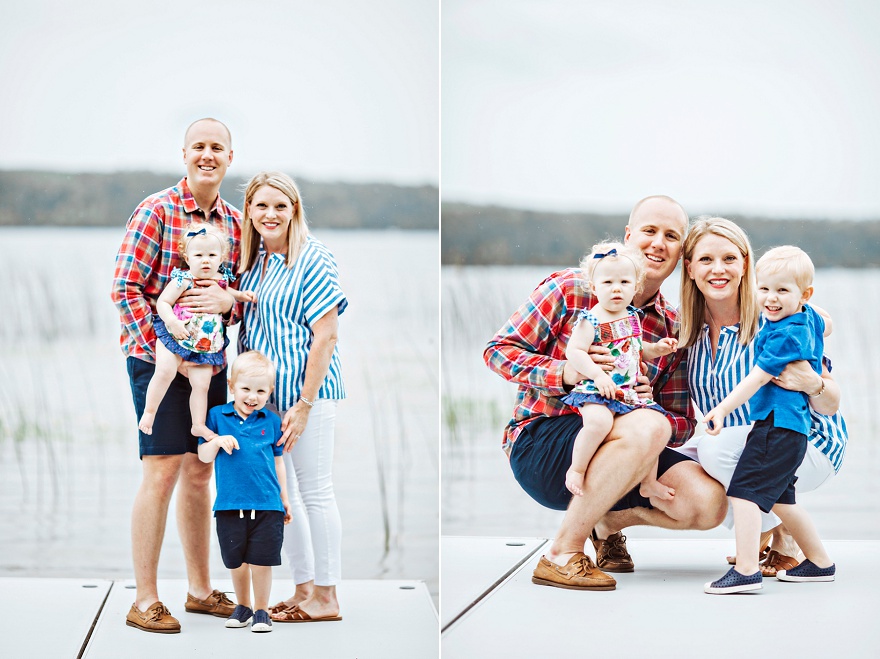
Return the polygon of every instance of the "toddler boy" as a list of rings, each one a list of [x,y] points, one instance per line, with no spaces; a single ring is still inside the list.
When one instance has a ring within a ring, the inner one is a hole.
[[[805,455],[810,424],[807,394],[782,389],[771,381],[792,361],[807,360],[821,374],[825,335],[830,333],[831,322],[806,303],[812,297],[814,268],[809,256],[797,247],[784,246],[769,250],[756,264],[758,299],[765,322],[755,340],[756,363],[749,374],[722,402],[704,417],[710,435],[718,435],[726,416],[748,400],[753,425],[727,491],[734,513],[736,541],[736,564],[720,579],[705,585],[705,593],[725,594],[762,589],[762,574],[757,564],[760,529],[760,511],[777,513],[808,559],[794,568],[777,572],[777,580],[798,582],[834,580],[835,569],[808,514],[795,503],[795,474]]]
[[[234,401],[211,408],[206,423],[212,434],[199,440],[199,458],[206,463],[214,461],[217,495],[214,506],[217,530],[224,565],[230,570],[238,604],[224,626],[230,628],[245,627],[252,618],[251,632],[271,632],[272,624],[268,614],[268,602],[271,588],[272,566],[280,565],[283,528],[291,519],[281,447],[277,443],[281,436],[280,417],[263,409],[274,387],[275,371],[273,364],[258,351],[248,351],[238,356],[232,366],[228,383]],[[251,580],[253,584],[253,610],[251,606]]]

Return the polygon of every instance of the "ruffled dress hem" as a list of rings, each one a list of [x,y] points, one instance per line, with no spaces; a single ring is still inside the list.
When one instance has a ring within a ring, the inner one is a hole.
[[[625,403],[615,399],[609,399],[599,394],[591,393],[572,392],[562,398],[562,402],[574,407],[580,407],[586,404],[599,404],[608,408],[616,414],[621,415],[640,409],[651,409],[666,414],[666,411],[660,406],[654,402],[635,405]]]
[[[222,366],[226,363],[225,356],[225,350],[229,343],[229,339],[224,334],[224,343],[223,347],[220,351],[207,353],[192,351],[180,345],[174,337],[168,330],[163,320],[157,314],[153,318],[153,326],[156,338],[162,342],[169,351],[183,358],[184,361],[196,364],[207,364],[215,366]]]

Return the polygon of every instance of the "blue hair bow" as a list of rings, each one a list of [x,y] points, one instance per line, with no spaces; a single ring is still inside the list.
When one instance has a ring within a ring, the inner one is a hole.
[[[206,235],[206,228],[204,227],[198,231],[191,231],[187,233],[187,237],[194,237],[200,235]]]
[[[608,256],[614,256],[618,254],[616,248],[612,248],[612,249],[605,253],[598,253],[594,254],[592,258],[596,259],[600,259],[604,258]]]

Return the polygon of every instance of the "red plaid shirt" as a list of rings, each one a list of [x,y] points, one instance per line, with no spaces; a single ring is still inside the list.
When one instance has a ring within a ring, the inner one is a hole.
[[[577,409],[563,403],[560,398],[569,392],[564,389],[563,378],[566,348],[580,310],[595,305],[595,297],[586,289],[582,271],[571,268],[553,274],[542,282],[489,343],[483,355],[486,364],[502,377],[519,385],[514,415],[504,431],[503,448],[508,454],[523,426],[536,418],[578,413]],[[694,433],[696,421],[687,386],[686,351],[680,350],[647,364],[655,401],[667,411],[673,430],[668,446],[680,446]],[[658,293],[653,301],[640,310],[643,338],[646,342],[656,342],[661,338],[678,335],[678,312]]]
[[[176,267],[186,267],[179,255],[178,245],[185,227],[195,221],[206,221],[221,227],[230,236],[230,250],[224,265],[233,272],[237,271],[239,257],[241,213],[218,196],[212,208],[205,215],[198,207],[184,177],[176,186],[150,196],[139,205],[129,220],[124,240],[117,255],[111,296],[120,313],[122,329],[120,342],[123,353],[151,363],[155,362],[155,336],[152,325],[152,319],[157,299],[169,281],[172,270]],[[237,322],[241,315],[237,304],[233,309],[229,323]]]

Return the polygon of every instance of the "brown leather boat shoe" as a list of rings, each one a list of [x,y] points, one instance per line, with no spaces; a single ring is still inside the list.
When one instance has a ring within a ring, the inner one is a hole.
[[[158,600],[145,611],[141,612],[134,603],[126,617],[126,625],[134,627],[143,631],[158,633],[179,633],[181,629],[179,621],[171,615],[168,609]]]
[[[576,552],[564,566],[558,566],[543,555],[533,573],[532,582],[536,584],[576,590],[614,590],[616,586],[615,579],[599,570],[588,556],[581,552]]]
[[[608,572],[619,573],[628,573],[634,571],[634,563],[626,547],[626,537],[620,532],[611,535],[605,540],[598,539],[595,529],[591,532],[591,540],[596,553],[596,562],[599,568]]]
[[[215,589],[205,600],[201,600],[188,593],[185,605],[185,611],[192,613],[200,613],[213,615],[218,617],[229,618],[235,610],[235,604],[222,592]]]

